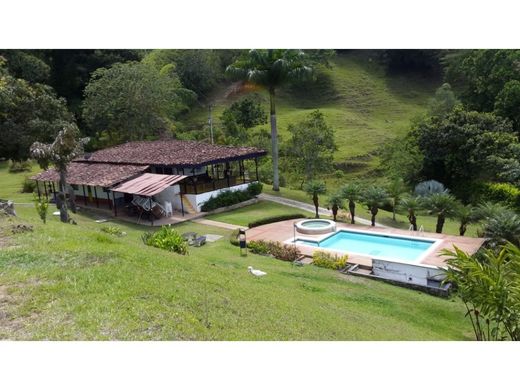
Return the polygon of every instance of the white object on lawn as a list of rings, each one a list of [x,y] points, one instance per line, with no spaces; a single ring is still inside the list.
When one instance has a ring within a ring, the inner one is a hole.
[[[60,215],[60,211],[56,211],[52,213],[54,216],[59,216]]]
[[[249,266],[248,269],[251,274],[258,277],[265,276],[266,274],[267,273],[260,270],[256,270],[251,266]]]

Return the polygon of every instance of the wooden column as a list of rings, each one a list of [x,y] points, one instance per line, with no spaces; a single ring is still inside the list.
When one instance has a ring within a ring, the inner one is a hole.
[[[36,181],[36,185],[38,196],[39,201],[41,201],[41,194],[39,186],[39,181]]]
[[[179,196],[180,194],[181,208],[182,216],[184,216],[184,211],[182,191],[181,193],[180,191]]]
[[[99,208],[99,200],[97,196],[97,190],[95,185],[94,188],[94,192],[96,204],[97,208]]]
[[[256,157],[255,160],[256,177],[256,181],[259,181],[258,166],[258,157]]]
[[[112,191],[113,198],[114,214],[117,218],[117,207],[115,197],[115,192]]]
[[[152,199],[153,198],[149,197],[149,201],[150,215],[151,226],[155,225],[154,224],[154,216],[152,212]]]
[[[242,160],[240,161],[239,162],[239,168],[241,171],[243,183],[245,183],[245,170],[244,161]]]
[[[48,196],[47,185],[45,181],[42,183],[44,183],[44,187],[45,195],[47,201],[49,200]]]
[[[87,198],[85,189],[85,185],[82,185],[82,189],[83,193],[84,201],[85,206],[87,206]]]

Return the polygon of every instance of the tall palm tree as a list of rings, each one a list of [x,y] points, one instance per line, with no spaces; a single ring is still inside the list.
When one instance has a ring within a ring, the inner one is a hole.
[[[275,98],[276,89],[290,81],[302,80],[312,75],[313,70],[307,57],[303,51],[299,50],[272,49],[264,50],[258,50],[252,49],[246,55],[227,67],[226,72],[231,78],[253,83],[267,89],[270,99],[270,117],[272,149],[273,171],[273,190],[279,191],[278,152],[278,136],[276,119]]]
[[[329,206],[331,210],[333,215],[333,220],[336,221],[337,219],[337,214],[339,209],[344,207],[343,206],[343,198],[341,194],[342,193],[335,193],[330,196],[327,200],[328,208]]]
[[[442,231],[446,218],[450,218],[456,215],[456,211],[459,204],[454,196],[446,192],[442,192],[438,193],[433,193],[428,196],[423,198],[423,202],[424,208],[428,210],[430,214],[437,214],[436,233],[442,233]]]
[[[356,202],[360,200],[361,188],[358,184],[354,183],[349,183],[341,188],[340,192],[342,197],[348,201],[348,206],[351,217],[351,223],[355,225],[355,210]]]
[[[393,180],[387,185],[386,190],[389,196],[390,202],[392,206],[392,218],[394,222],[396,220],[395,215],[397,206],[403,194],[406,190],[406,187],[404,183],[403,179],[398,178]]]
[[[324,182],[313,181],[309,181],[311,182],[306,183],[304,187],[305,192],[306,192],[313,197],[312,198],[315,208],[316,215],[314,216],[319,219],[318,207],[319,209],[319,201],[318,196],[326,193],[326,186]]]
[[[410,224],[413,226],[413,230],[417,232],[417,221],[416,214],[421,208],[421,202],[420,197],[414,196],[407,196],[400,200],[397,208],[404,210],[409,214],[407,216]]]
[[[383,188],[372,186],[365,190],[362,194],[361,198],[363,202],[371,213],[371,226],[375,226],[375,218],[378,212],[379,208],[383,206],[388,200],[388,194]]]

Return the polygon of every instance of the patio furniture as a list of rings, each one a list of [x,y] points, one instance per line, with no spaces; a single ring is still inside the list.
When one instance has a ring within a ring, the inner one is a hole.
[[[188,242],[188,245],[193,245],[197,235],[197,233],[193,232],[188,232],[183,234],[182,235],[183,239]]]
[[[194,240],[193,244],[195,247],[199,247],[205,244],[206,242],[206,237],[204,236],[199,236]]]

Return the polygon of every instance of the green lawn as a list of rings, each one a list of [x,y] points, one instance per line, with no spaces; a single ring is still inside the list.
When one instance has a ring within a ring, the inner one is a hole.
[[[51,340],[463,340],[471,339],[471,325],[465,318],[463,304],[457,300],[448,300],[379,282],[344,276],[334,271],[307,266],[294,268],[289,263],[250,254],[245,259],[227,239],[229,230],[189,223],[176,226],[181,232],[192,231],[224,235],[223,239],[200,248],[192,248],[187,257],[144,246],[139,237],[148,228],[115,221],[128,234],[120,238],[110,236],[100,231],[103,224],[94,223],[95,216],[84,214],[75,216],[78,225],[61,224],[57,217],[50,215],[46,226],[40,222],[33,207],[18,205],[17,210],[19,217],[10,221],[4,217],[0,222],[3,228],[0,255],[0,339]],[[0,168],[1,197],[20,201],[28,198],[15,192],[24,175],[10,175],[3,164]],[[7,237],[7,228],[14,223],[31,223],[35,231]],[[267,276],[257,280],[246,272],[249,265],[267,271]]]
[[[205,218],[213,220],[247,227],[249,223],[259,219],[277,216],[300,213],[310,218],[313,214],[299,209],[267,201],[259,201],[258,203],[235,210],[218,214],[211,215]]]

